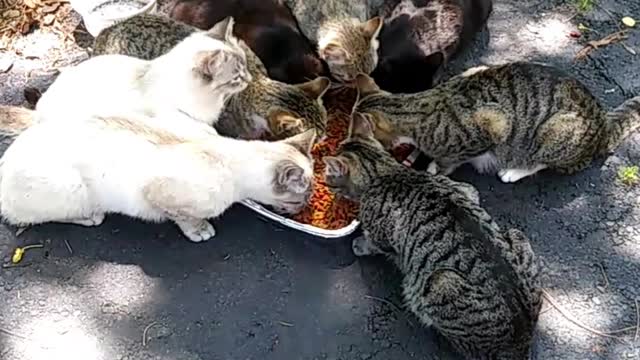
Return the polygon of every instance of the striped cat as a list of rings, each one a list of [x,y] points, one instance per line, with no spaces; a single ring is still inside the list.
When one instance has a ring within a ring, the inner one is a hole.
[[[376,137],[387,147],[402,136],[411,138],[425,154],[434,159],[427,170],[431,173],[449,174],[463,163],[470,163],[480,172],[496,171],[503,182],[513,183],[547,168],[568,174],[583,170],[596,157],[615,149],[624,137],[640,125],[640,97],[632,98],[613,111],[606,112],[595,98],[583,84],[556,68],[536,63],[517,62],[498,66],[473,68],[430,90],[414,94],[390,94],[380,90],[372,79],[363,74],[358,77],[359,100],[354,110],[364,113],[375,125]]]
[[[364,235],[354,240],[352,246],[356,256],[382,254],[394,261],[403,275],[402,284],[403,296],[408,307],[425,325],[432,326],[449,340],[459,352],[470,359],[515,360],[528,359],[533,335],[541,305],[541,293],[538,282],[538,265],[528,240],[523,233],[515,229],[503,232],[480,205],[477,191],[471,185],[453,181],[442,175],[431,176],[419,173],[398,163],[374,137],[372,126],[364,116],[354,115],[349,137],[341,146],[336,157],[325,157],[326,169],[326,182],[336,193],[360,201],[360,218]]]

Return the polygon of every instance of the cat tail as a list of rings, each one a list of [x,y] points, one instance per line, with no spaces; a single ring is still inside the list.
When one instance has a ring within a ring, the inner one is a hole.
[[[640,128],[640,96],[635,97],[627,100],[616,108],[608,112],[606,115],[608,131],[604,146],[602,151],[609,152],[613,152],[629,134]]]
[[[0,105],[0,135],[9,136],[13,137],[17,136],[33,124],[35,117],[35,111],[21,107]]]

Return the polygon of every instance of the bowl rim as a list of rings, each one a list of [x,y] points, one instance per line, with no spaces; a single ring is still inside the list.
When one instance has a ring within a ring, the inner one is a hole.
[[[123,19],[147,12],[149,9],[157,4],[157,0],[148,0],[146,4],[138,10],[128,13],[112,17],[105,16],[97,17],[105,21],[123,20]],[[87,16],[91,18],[96,18],[94,14],[95,9],[106,2],[106,0],[86,12]],[[131,1],[134,2],[136,1]]]

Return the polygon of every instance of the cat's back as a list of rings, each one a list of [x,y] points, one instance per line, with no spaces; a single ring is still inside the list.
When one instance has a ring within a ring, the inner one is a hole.
[[[160,14],[144,14],[136,16],[115,24],[101,31],[94,41],[93,55],[116,54],[127,55],[147,60],[151,60],[166,53],[181,41],[197,30],[195,27],[177,21]]]
[[[363,22],[369,19],[369,11],[366,1],[332,0],[284,0],[295,17],[301,29],[308,38],[314,41],[318,41],[318,31],[323,23],[331,21],[349,21],[353,19]]]

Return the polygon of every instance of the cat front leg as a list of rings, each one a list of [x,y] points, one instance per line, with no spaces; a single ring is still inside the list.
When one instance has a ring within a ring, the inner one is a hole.
[[[143,189],[143,195],[149,204],[165,215],[168,219],[176,223],[186,237],[193,242],[207,241],[216,235],[215,228],[205,219],[219,215],[225,209],[218,209],[211,207],[215,202],[210,196],[210,190],[205,187],[194,182],[182,179],[169,177],[158,177],[150,181]]]
[[[459,163],[455,164],[450,164],[444,163],[434,160],[428,165],[427,170],[427,172],[432,175],[441,174],[447,176],[454,172],[460,165]]]

